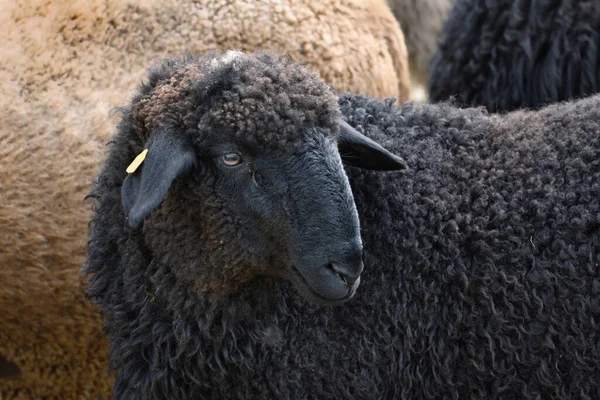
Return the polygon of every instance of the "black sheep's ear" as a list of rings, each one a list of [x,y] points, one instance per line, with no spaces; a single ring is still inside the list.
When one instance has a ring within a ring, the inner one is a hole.
[[[194,166],[196,159],[192,146],[184,137],[163,132],[158,132],[150,139],[147,154],[141,165],[129,172],[123,183],[121,191],[122,203],[130,227],[135,228],[139,227],[145,217],[151,213],[164,199],[173,181],[179,176],[187,172]]]
[[[389,171],[406,169],[407,166],[404,160],[390,152],[374,141],[359,132],[344,121],[340,119],[340,132],[338,136],[338,148],[343,162],[349,165],[372,170],[384,170]]]

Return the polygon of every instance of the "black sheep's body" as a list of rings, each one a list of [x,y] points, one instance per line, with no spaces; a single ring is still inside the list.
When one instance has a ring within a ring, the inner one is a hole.
[[[551,103],[584,97],[600,91],[600,66],[598,53],[600,49],[600,2],[593,0],[458,0],[445,24],[438,49],[430,64],[429,97],[431,101],[444,101],[453,96],[461,106],[485,106],[490,112],[504,112],[519,108],[536,109]]]
[[[118,374],[114,390],[118,398],[223,399],[399,399],[476,399],[487,398],[544,399],[600,397],[600,183],[600,96],[567,105],[552,106],[537,113],[518,112],[503,117],[489,116],[476,109],[458,110],[448,105],[417,106],[408,104],[403,107],[345,94],[340,99],[342,113],[351,125],[364,127],[365,133],[404,157],[411,168],[405,173],[368,172],[350,167],[348,173],[359,215],[365,254],[365,271],[356,297],[341,306],[323,307],[308,304],[288,282],[260,279],[221,299],[180,291],[167,258],[152,258],[145,242],[125,228],[119,192],[124,169],[131,162],[130,151],[113,152],[95,190],[99,216],[93,224],[90,294],[103,309],[111,342],[111,357]],[[173,243],[186,243],[186,235],[173,236]],[[122,145],[127,138],[117,137],[115,143]],[[181,232],[186,232],[186,221],[180,221]]]
[[[401,177],[351,170],[351,182],[361,220],[366,256],[366,278],[353,307],[370,304],[379,320],[371,322],[373,339],[384,337],[394,343],[378,357],[393,366],[388,385],[395,398],[598,398],[600,391],[600,241],[600,96],[567,105],[552,106],[535,113],[513,113],[504,117],[487,117],[475,108],[459,111],[448,106],[406,106],[401,111],[376,101],[349,97],[341,100],[342,110],[355,124],[379,126],[389,136],[373,136],[388,148],[405,157],[412,170]]]

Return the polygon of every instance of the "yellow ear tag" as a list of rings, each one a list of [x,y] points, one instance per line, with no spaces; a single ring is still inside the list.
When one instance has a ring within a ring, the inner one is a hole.
[[[127,168],[126,171],[129,175],[135,172],[143,162],[148,152],[148,149],[144,149],[132,162]]]

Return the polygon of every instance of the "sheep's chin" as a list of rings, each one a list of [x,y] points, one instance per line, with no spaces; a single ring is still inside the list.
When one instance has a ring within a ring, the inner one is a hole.
[[[290,269],[290,275],[288,278],[304,299],[316,305],[331,306],[340,305],[353,298],[356,293],[356,291],[360,284],[360,277],[355,281],[352,287],[348,288],[346,294],[341,297],[336,297],[332,298],[327,296],[328,293],[324,293],[315,289],[302,274],[297,268],[292,266]],[[339,285],[343,285],[342,280],[336,277],[337,283]]]

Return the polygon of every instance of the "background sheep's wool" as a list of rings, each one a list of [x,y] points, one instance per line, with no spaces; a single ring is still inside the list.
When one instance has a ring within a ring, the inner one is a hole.
[[[427,87],[429,64],[438,44],[438,37],[448,14],[456,0],[386,0],[398,21],[404,34],[409,58],[409,65],[411,81]]]
[[[147,68],[154,59],[187,51],[197,53],[213,49],[236,48],[246,50],[259,46],[279,52],[288,52],[293,59],[306,61],[310,67],[339,89],[406,99],[410,87],[405,44],[397,22],[382,0],[337,0],[297,2],[276,2],[267,0],[193,1],[159,0],[77,0],[71,1],[20,0],[3,2],[0,13],[0,162],[0,279],[2,286],[0,293],[0,354],[18,364],[22,372],[20,379],[0,379],[0,395],[6,400],[23,397],[44,397],[50,399],[69,399],[97,393],[109,394],[111,379],[105,372],[108,345],[100,330],[99,317],[83,298],[84,287],[77,273],[84,261],[89,206],[83,202],[115,123],[108,118],[110,110],[127,103],[135,86],[143,79]]]
[[[537,109],[551,103],[584,97],[600,91],[600,0],[456,0],[456,4],[449,15],[442,32],[439,47],[431,63],[429,85],[429,97],[432,102],[444,101],[453,97],[459,106],[484,106],[491,112],[504,112],[519,108]]]

